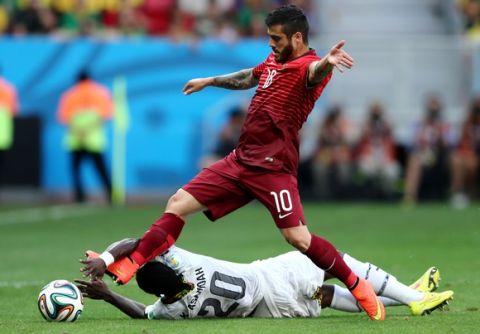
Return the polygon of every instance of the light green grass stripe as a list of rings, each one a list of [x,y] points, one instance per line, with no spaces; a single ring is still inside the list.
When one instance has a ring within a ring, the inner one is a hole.
[[[71,205],[59,205],[55,206],[35,208],[19,209],[0,213],[0,226],[3,226],[15,224],[27,224],[36,223],[44,221],[52,221],[75,217],[90,215],[97,213],[100,209],[98,208],[85,206]]]

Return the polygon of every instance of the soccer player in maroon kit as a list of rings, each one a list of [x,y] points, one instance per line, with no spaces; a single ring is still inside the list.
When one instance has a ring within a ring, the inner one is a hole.
[[[306,224],[297,186],[297,171],[299,156],[299,131],[331,77],[334,66],[342,72],[344,68],[351,68],[354,60],[343,50],[344,40],[334,46],[324,58],[319,58],[308,45],[308,22],[302,10],[290,4],[274,10],[267,16],[265,21],[268,28],[269,44],[272,50],[264,62],[252,68],[221,76],[195,79],[189,81],[182,90],[186,96],[210,86],[232,89],[246,89],[257,87],[249,108],[236,149],[223,159],[204,169],[187,184],[176,192],[168,201],[165,212],[142,237],[135,251],[125,258],[115,257],[105,251],[100,258],[83,260],[84,266],[81,270],[92,278],[103,275],[107,269],[117,277],[117,282],[123,284],[129,281],[140,266],[162,253],[175,243],[189,214],[203,210],[209,219],[216,220],[257,198],[270,212],[277,226],[287,241],[311,259],[316,265],[341,280],[349,289],[372,320],[384,320],[385,310],[369,283],[355,275],[345,263],[333,245],[326,240],[309,232]]]

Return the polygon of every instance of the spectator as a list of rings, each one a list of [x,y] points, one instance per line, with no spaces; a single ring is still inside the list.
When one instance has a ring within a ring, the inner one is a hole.
[[[9,23],[9,15],[7,7],[0,3],[0,34],[2,34],[7,31],[7,30]]]
[[[237,17],[237,24],[241,35],[246,36],[250,36],[255,37],[264,36],[265,32],[264,21],[269,9],[263,0],[245,0],[243,5],[238,12]]]
[[[328,112],[320,127],[317,140],[317,148],[314,154],[312,162],[312,172],[314,187],[313,192],[316,197],[339,199],[345,195],[351,172],[350,159],[350,150],[347,141],[348,124],[342,115],[342,109],[338,106],[333,106]]]
[[[176,0],[164,0],[160,1],[156,0],[144,0],[142,4],[139,7],[139,12],[141,16],[144,27],[148,34],[154,36],[165,36],[169,33],[173,20],[176,8]]]
[[[452,190],[452,205],[458,208],[462,208],[468,205],[470,199],[476,195],[479,169],[480,149],[480,97],[476,97],[472,102],[469,112],[461,130],[460,140],[456,148],[452,154],[451,160],[452,182],[451,186]]]
[[[130,5],[120,6],[118,17],[118,25],[117,30],[118,28],[120,34],[125,35],[132,36],[145,35],[146,30],[142,23],[137,7]]]
[[[355,157],[357,161],[362,182],[368,192],[368,196],[385,196],[390,197],[394,195],[395,185],[398,179],[400,170],[399,165],[396,159],[396,149],[391,127],[385,118],[383,108],[379,102],[375,102],[369,107],[368,118],[355,151]]]
[[[48,8],[42,7],[39,0],[27,0],[24,6],[15,10],[13,14],[10,31],[15,35],[36,34],[44,34],[49,33],[55,30],[57,25],[57,20],[53,12]]]
[[[480,2],[477,0],[460,0],[459,3],[460,9],[463,15],[464,27],[466,34],[473,39],[476,39],[480,38]]]
[[[71,35],[76,35],[85,36],[94,35],[101,25],[101,17],[100,12],[92,9],[88,6],[88,2],[85,0],[75,0],[73,7],[69,11],[65,11],[61,16],[60,21],[60,28],[64,31]]]
[[[102,182],[107,200],[110,204],[111,198],[111,182],[106,167],[103,156],[106,144],[106,137],[103,125],[105,121],[111,118],[112,112],[112,100],[110,94],[106,88],[97,83],[92,80],[87,72],[84,71],[79,74],[76,85],[62,95],[58,112],[58,121],[68,127],[67,142],[68,149],[71,153],[72,163],[72,170],[75,192],[75,202],[85,202],[85,194],[80,177],[80,166],[82,161],[88,158],[92,160]]]
[[[13,122],[13,117],[17,115],[18,111],[18,103],[16,91],[15,87],[9,82],[4,78],[2,77],[1,68],[0,69],[0,173],[2,168],[4,156],[4,152],[10,148],[13,142],[14,129]]]
[[[230,13],[233,13],[234,0],[199,0],[195,1],[179,0],[179,8],[185,15],[189,15],[194,18],[194,22],[193,31],[196,36],[204,37],[211,36],[217,36],[221,27],[223,26],[228,27],[225,23],[229,21]]]
[[[142,20],[142,15],[140,14],[138,1],[128,0],[120,0],[107,4],[101,10],[101,23],[107,35],[114,36],[118,35],[131,36],[145,35],[145,29]]]
[[[215,148],[212,153],[203,159],[202,163],[202,167],[207,167],[218,160],[228,155],[236,147],[240,134],[243,124],[245,118],[246,112],[242,107],[238,106],[231,110],[227,123],[225,124],[220,132],[218,140],[216,144]]]
[[[234,42],[238,36],[246,36],[259,37],[264,35],[264,27],[263,22],[267,12],[275,7],[289,3],[294,4],[302,8],[311,21],[310,30],[315,34],[317,24],[314,7],[316,2],[309,0],[199,0],[194,1],[186,0],[111,0],[107,1],[93,0],[22,0],[18,8],[10,2],[4,3],[0,0],[0,34],[9,24],[9,32],[19,35],[28,34],[41,34],[60,33],[69,36],[96,36],[137,35],[146,33],[152,36],[165,36],[174,40],[193,39],[197,37],[217,37],[229,43]]]
[[[442,105],[438,96],[430,96],[427,100],[426,107],[425,118],[416,128],[414,136],[414,143],[407,162],[404,199],[405,204],[412,204],[416,202],[421,188],[423,188],[424,197],[433,198],[443,197],[446,187],[445,181],[447,177],[446,168],[446,159],[448,151],[448,125],[442,119]]]

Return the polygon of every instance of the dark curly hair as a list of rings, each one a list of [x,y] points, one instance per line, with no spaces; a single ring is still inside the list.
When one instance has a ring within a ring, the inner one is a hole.
[[[282,29],[289,39],[294,33],[299,32],[302,34],[303,39],[306,44],[308,44],[308,40],[309,26],[308,21],[303,11],[299,7],[292,5],[286,5],[278,8],[270,12],[267,16],[265,20],[265,24],[269,27],[279,24],[282,25]]]
[[[173,296],[184,289],[184,284],[182,281],[181,277],[177,276],[174,270],[167,266],[159,262],[148,262],[138,270],[136,277],[137,283],[140,288],[147,293],[158,296],[162,295],[169,296]]]

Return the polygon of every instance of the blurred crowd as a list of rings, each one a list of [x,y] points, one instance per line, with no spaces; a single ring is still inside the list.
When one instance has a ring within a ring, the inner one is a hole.
[[[439,199],[450,198],[454,207],[465,207],[471,200],[479,197],[480,165],[480,97],[473,98],[461,125],[452,126],[443,118],[441,97],[431,95],[425,103],[423,116],[412,129],[411,143],[406,145],[395,140],[393,127],[388,118],[388,112],[380,101],[373,101],[366,112],[362,126],[354,125],[347,117],[341,105],[330,106],[316,132],[315,148],[311,154],[304,156],[300,168],[300,187],[306,195],[316,199],[402,199],[407,206],[423,199]],[[84,0],[0,0],[0,33],[16,36],[46,34],[62,37],[91,36],[106,38],[113,38],[117,36],[157,36],[180,40],[207,37],[216,37],[233,43],[237,38],[265,36],[264,17],[274,7],[288,3],[301,7],[310,18],[312,35],[316,32],[314,0]],[[245,107],[231,110],[230,118],[220,132],[217,146],[202,162],[203,167],[226,155],[235,145],[243,123]],[[465,30],[468,35],[480,39],[480,0],[458,0],[458,7],[462,13]],[[12,106],[9,110],[0,110],[0,115],[15,114],[16,108]],[[8,132],[3,129],[0,134]]]
[[[480,40],[480,0],[458,0],[458,6],[461,13],[463,17],[463,25],[466,35],[475,40]]]
[[[234,41],[239,37],[247,37],[264,36],[264,19],[266,15],[272,8],[289,3],[295,4],[303,8],[307,14],[312,13],[313,0],[296,0],[292,1],[280,0],[146,0],[0,0],[0,33],[16,35],[33,34],[49,34],[63,36],[95,36],[100,37],[131,36],[140,36],[144,35],[169,37],[173,39],[185,39],[208,36],[220,38],[229,41]]]
[[[304,196],[314,199],[329,200],[401,200],[406,206],[410,206],[421,200],[441,200],[450,199],[452,205],[457,208],[467,207],[471,200],[479,199],[480,193],[480,96],[473,99],[460,126],[453,126],[444,119],[442,99],[438,96],[432,95],[426,99],[422,118],[412,125],[411,144],[398,143],[395,138],[393,129],[384,106],[379,101],[373,101],[366,112],[364,122],[359,126],[348,119],[342,107],[338,105],[331,106],[314,132],[316,136],[314,150],[307,156],[302,156],[302,162],[299,171],[300,188]],[[224,156],[235,147],[243,122],[245,108],[234,108],[219,135],[217,145],[211,153],[203,159],[203,167]]]
[[[443,117],[443,105],[440,97],[433,95],[428,97],[425,103],[423,116],[412,128],[411,144],[398,143],[395,139],[392,125],[388,120],[387,112],[379,101],[372,102],[366,113],[363,125],[354,129],[344,114],[340,105],[331,107],[320,125],[314,153],[305,159],[301,171],[305,189],[315,198],[334,199],[402,199],[405,205],[411,205],[420,200],[439,200],[450,198],[453,206],[460,208],[467,206],[472,199],[478,199],[480,187],[480,96],[472,100],[461,126],[455,127],[449,124]]]

